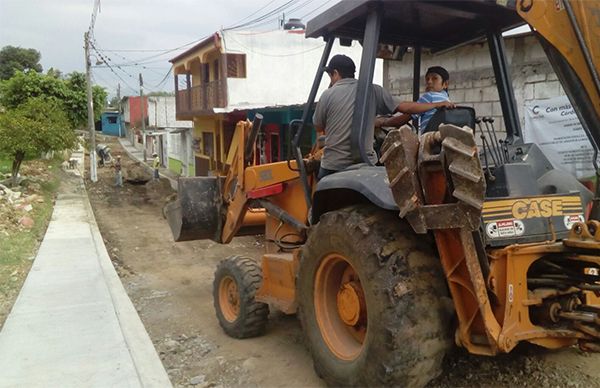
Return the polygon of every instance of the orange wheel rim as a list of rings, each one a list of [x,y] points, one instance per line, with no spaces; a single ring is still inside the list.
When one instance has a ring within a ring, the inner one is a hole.
[[[219,303],[221,311],[225,319],[230,322],[234,322],[239,316],[240,304],[240,297],[236,281],[231,276],[224,276],[219,283]]]
[[[363,289],[357,272],[343,255],[335,253],[326,256],[320,263],[315,276],[314,300],[316,319],[322,336],[330,351],[340,359],[350,361],[358,357],[362,350],[367,329],[367,310]]]

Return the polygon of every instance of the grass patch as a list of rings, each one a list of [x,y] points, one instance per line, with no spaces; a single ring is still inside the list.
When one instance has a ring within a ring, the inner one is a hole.
[[[44,202],[33,202],[33,210],[26,214],[34,220],[34,226],[30,229],[11,227],[0,230],[0,326],[2,326],[23,283],[32,264],[31,258],[35,255],[40,242],[43,238],[53,210],[54,199],[60,183],[60,176],[61,172],[59,159],[50,161],[34,161],[35,165],[46,166],[48,174],[44,180],[39,182],[39,189],[36,194],[44,198]],[[15,222],[13,220],[0,214],[6,220],[3,222]],[[3,165],[0,160],[0,170]]]
[[[1,155],[0,156],[0,174],[6,174],[11,172],[12,166],[12,159],[7,158]]]

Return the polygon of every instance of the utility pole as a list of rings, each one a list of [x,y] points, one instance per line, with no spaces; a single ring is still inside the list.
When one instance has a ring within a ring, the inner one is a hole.
[[[121,115],[121,104],[120,87],[120,83],[118,83],[117,92],[117,97],[118,103],[117,107],[119,116],[119,137],[122,137],[122,129],[123,123]]]
[[[146,136],[145,129],[146,131],[145,122],[145,107],[143,91],[143,80],[142,75],[143,74],[139,73],[140,93],[140,104],[141,108],[142,124],[142,129],[143,157],[143,161],[146,162],[147,161],[146,140]]]
[[[91,64],[89,54],[89,36],[87,31],[84,35],[85,60],[86,68],[86,84],[87,98],[88,120],[88,124],[90,143],[90,148],[89,152],[90,158],[90,178],[92,182],[97,182],[98,179],[97,174],[96,147],[96,142],[94,122],[93,99],[92,95],[91,74]]]

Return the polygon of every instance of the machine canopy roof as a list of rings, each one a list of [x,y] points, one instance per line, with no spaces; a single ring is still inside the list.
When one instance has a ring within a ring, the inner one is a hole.
[[[501,3],[509,3],[505,7],[492,0],[470,0],[466,1],[440,0],[417,1],[413,0],[346,0],[340,2],[308,22],[305,36],[315,38],[320,37],[327,38],[331,36],[362,41],[367,15],[372,8],[381,7],[383,15],[380,32],[379,43],[404,46],[420,46],[436,52],[484,38],[488,30],[505,31],[524,24],[514,8],[514,0],[497,1]]]

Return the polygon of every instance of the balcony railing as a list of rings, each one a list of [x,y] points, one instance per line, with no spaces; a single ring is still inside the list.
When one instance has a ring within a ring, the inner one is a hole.
[[[226,107],[227,103],[226,88],[226,84],[224,80],[216,80],[186,89],[178,91],[176,101],[176,113],[178,117],[189,117],[198,114],[204,114],[209,112],[214,108],[219,108]]]

